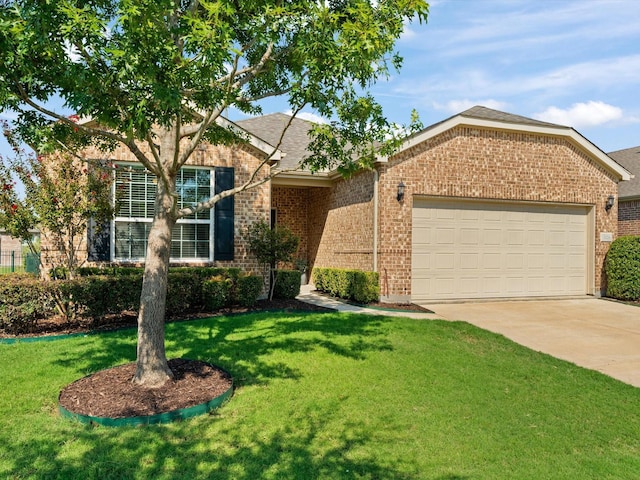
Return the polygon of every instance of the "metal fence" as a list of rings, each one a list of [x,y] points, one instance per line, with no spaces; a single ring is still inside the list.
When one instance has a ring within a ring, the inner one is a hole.
[[[0,274],[17,273],[21,273],[25,272],[30,273],[38,273],[40,260],[38,255],[31,253],[27,253],[23,255],[21,251],[0,251]]]

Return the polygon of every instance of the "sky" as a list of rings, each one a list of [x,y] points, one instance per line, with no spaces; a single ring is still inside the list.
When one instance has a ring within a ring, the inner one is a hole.
[[[399,123],[409,123],[411,109],[416,109],[424,126],[430,126],[476,105],[572,127],[605,152],[640,146],[640,0],[432,0],[426,24],[409,23],[396,47],[404,60],[402,70],[374,86],[370,91],[382,105],[388,118]],[[287,112],[286,102],[270,102],[263,113]],[[0,156],[8,153],[6,142],[0,138]],[[233,113],[229,116],[234,120],[243,118]],[[315,118],[312,112],[305,112],[308,118]]]
[[[415,107],[425,127],[477,105],[554,123],[573,127],[603,151],[608,152],[640,145],[640,0],[435,0],[430,3],[429,21],[425,25],[409,24],[397,47],[405,60],[401,73],[373,89],[373,93],[385,108],[389,118],[407,117],[407,112]]]
[[[572,127],[605,152],[640,146],[640,0],[433,0],[426,25],[409,24],[397,46],[405,61],[400,73],[374,87],[371,92],[383,106],[388,118],[399,123],[409,123],[411,109],[416,108],[425,127],[439,122],[476,105]]]

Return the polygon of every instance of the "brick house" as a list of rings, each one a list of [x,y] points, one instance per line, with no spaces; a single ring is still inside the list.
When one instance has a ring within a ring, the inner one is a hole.
[[[618,181],[630,179],[628,172],[573,129],[476,106],[409,137],[394,156],[380,160],[373,171],[365,171],[345,181],[331,172],[313,176],[304,173],[284,174],[273,182],[271,207],[279,223],[286,224],[301,236],[311,266],[354,268],[380,272],[382,300],[425,302],[435,300],[580,295],[599,295],[604,287],[603,263],[611,240],[617,236],[617,204],[607,208],[608,197],[617,195]],[[269,142],[270,123],[285,122],[276,115],[238,123],[243,127]]]
[[[635,176],[629,181],[620,183],[619,187],[618,226],[620,236],[627,235],[640,235],[640,146],[616,151],[607,154]]]
[[[379,159],[374,168],[343,180],[336,172],[285,172],[257,189],[237,195],[211,213],[182,221],[174,235],[172,247],[173,263],[232,265],[255,271],[257,264],[247,252],[243,230],[259,218],[290,227],[301,239],[298,255],[312,267],[336,267],[379,271],[382,300],[423,302],[455,299],[585,295],[599,295],[604,286],[603,262],[611,240],[617,236],[618,204],[606,208],[609,197],[617,195],[619,181],[629,179],[631,174],[573,129],[480,107],[475,107],[429,127],[407,139],[395,155]],[[291,117],[280,113],[236,122],[238,126],[250,133],[250,144],[233,148],[204,145],[186,169],[179,185],[183,194],[196,198],[240,182],[275,146],[281,153],[272,168],[288,170],[305,158],[310,122],[295,118],[279,145],[280,133]],[[124,205],[101,238],[91,240],[88,256],[91,261],[140,262],[143,258],[154,180],[136,166],[130,153],[122,148],[111,155],[133,175],[121,182],[126,192]]]

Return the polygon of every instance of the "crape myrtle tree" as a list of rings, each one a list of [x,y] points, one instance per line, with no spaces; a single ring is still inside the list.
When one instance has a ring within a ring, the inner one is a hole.
[[[54,255],[47,263],[63,267],[69,278],[73,278],[77,269],[81,264],[79,254],[85,241],[86,226],[90,219],[99,226],[112,218],[114,209],[114,198],[110,192],[113,181],[112,167],[106,162],[94,162],[90,165],[66,152],[58,152],[47,157],[28,153],[14,143],[14,155],[11,159],[0,157],[0,226],[13,236],[26,242],[32,252],[36,254],[32,239],[32,230],[38,228],[52,251],[39,253]],[[12,139],[8,132],[10,144]]]
[[[400,67],[401,60],[394,48],[406,21],[426,21],[428,5],[422,0],[311,0],[274,1],[254,0],[17,0],[0,2],[0,109],[12,111],[16,118],[13,127],[22,140],[42,152],[79,149],[90,146],[109,151],[117,145],[125,146],[158,179],[154,218],[149,234],[138,324],[137,368],[134,381],[147,386],[161,385],[172,375],[167,363],[164,345],[164,318],[171,231],[178,219],[211,207],[220,200],[263,183],[278,173],[267,157],[249,180],[190,207],[180,208],[176,188],[177,174],[203,140],[218,145],[247,141],[224,122],[222,114],[230,106],[246,114],[261,114],[261,102],[275,96],[287,101],[294,116],[306,107],[331,121],[311,129],[310,155],[302,163],[313,171],[331,167],[345,174],[372,165],[376,149],[388,154],[397,142],[397,133],[367,89]],[[66,116],[70,111],[89,121],[75,122]]]

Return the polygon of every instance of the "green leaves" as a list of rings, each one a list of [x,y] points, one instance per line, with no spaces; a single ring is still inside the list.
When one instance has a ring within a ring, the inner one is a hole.
[[[69,110],[95,120],[115,138],[143,140],[158,134],[153,128],[170,127],[195,119],[185,111],[212,112],[208,128],[227,106],[235,106],[244,112],[257,113],[264,98],[286,95],[293,112],[306,105],[333,122],[333,136],[347,139],[357,156],[363,143],[367,152],[373,139],[371,133],[392,130],[365,90],[401,64],[401,58],[392,50],[407,20],[426,20],[427,4],[420,0],[393,0],[382,2],[355,0],[320,2],[306,0],[277,4],[264,0],[236,2],[213,0],[190,1],[160,0],[63,0],[52,1],[24,0],[0,8],[0,47],[0,108],[17,112],[16,128],[24,140],[40,148],[70,141],[69,131],[53,130],[47,123],[63,120]],[[335,153],[332,142],[314,141],[314,156],[308,160],[318,170],[321,156]],[[104,130],[89,127],[82,132],[96,138],[108,138]],[[48,100],[60,97],[63,109],[48,110]],[[338,156],[333,163],[342,163],[354,155]],[[357,125],[357,132],[346,133]]]
[[[607,296],[623,300],[635,301],[640,300],[640,236],[624,236],[616,239],[611,245],[606,257],[605,268],[607,279]]]
[[[32,237],[31,229],[40,228],[66,260],[66,266],[70,272],[77,266],[78,259],[76,253],[84,238],[87,221],[91,218],[99,225],[112,218],[114,210],[111,193],[113,174],[110,166],[99,162],[86,163],[70,155],[58,154],[47,158],[33,155],[29,156],[17,150],[15,158],[11,160],[3,159],[0,165],[0,227],[5,228],[12,236],[29,241]],[[24,196],[17,195],[16,180],[23,184]]]

